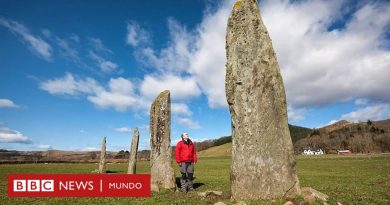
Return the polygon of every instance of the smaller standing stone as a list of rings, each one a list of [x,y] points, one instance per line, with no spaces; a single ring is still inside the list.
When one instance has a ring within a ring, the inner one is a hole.
[[[128,171],[127,173],[130,174],[136,174],[136,164],[138,148],[139,140],[139,133],[138,128],[135,128],[133,135],[132,142],[130,150],[129,162]]]
[[[102,145],[101,149],[100,160],[99,169],[99,173],[106,173],[106,137],[103,137]]]
[[[175,190],[176,186],[174,170],[172,164],[172,152],[170,136],[171,108],[170,96],[170,92],[167,90],[160,93],[153,103],[151,107],[150,116],[150,129],[151,137],[150,141],[151,149],[150,159],[151,169],[151,190],[154,192],[159,192],[161,188]]]

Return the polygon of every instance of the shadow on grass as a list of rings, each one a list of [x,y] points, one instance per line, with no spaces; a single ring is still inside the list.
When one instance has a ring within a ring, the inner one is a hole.
[[[204,183],[193,183],[193,188],[196,189],[199,187],[204,185]]]
[[[106,173],[124,173],[121,171],[106,171]]]
[[[195,182],[197,183],[193,183],[193,188],[196,189],[204,185],[204,183]],[[181,184],[180,181],[181,177],[176,177],[176,184],[178,188],[181,188]],[[193,178],[196,179],[196,177]]]

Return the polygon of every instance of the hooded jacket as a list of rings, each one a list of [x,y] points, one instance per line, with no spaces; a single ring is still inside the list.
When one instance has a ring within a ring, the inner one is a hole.
[[[186,162],[197,162],[197,158],[196,153],[195,146],[192,142],[192,141],[188,139],[187,143],[183,140],[179,141],[176,146],[175,153],[176,161],[177,163]]]

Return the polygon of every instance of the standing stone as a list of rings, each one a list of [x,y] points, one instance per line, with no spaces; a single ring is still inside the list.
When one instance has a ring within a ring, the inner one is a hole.
[[[135,128],[133,135],[132,142],[130,150],[129,162],[128,171],[127,173],[130,174],[136,174],[136,166],[137,156],[139,140],[139,133],[138,128]]]
[[[170,111],[171,107],[170,100],[170,92],[167,90],[159,94],[159,95],[152,104],[150,114],[150,125],[151,141],[150,139],[151,151],[150,159],[151,167],[151,191],[159,192],[160,188],[170,189],[174,190],[176,187],[175,179],[174,170],[172,166],[172,152],[170,136],[170,119],[171,115]]]
[[[299,182],[296,174],[292,143],[288,126],[285,90],[277,61],[269,35],[260,17],[257,0],[242,0],[235,3],[228,22],[226,41],[227,61],[226,79],[225,84],[227,99],[232,120],[232,153],[231,176],[231,191],[233,199],[271,199],[283,196],[292,196],[300,193]]]
[[[100,158],[99,169],[99,173],[106,173],[106,137],[103,137],[102,145],[101,149]]]

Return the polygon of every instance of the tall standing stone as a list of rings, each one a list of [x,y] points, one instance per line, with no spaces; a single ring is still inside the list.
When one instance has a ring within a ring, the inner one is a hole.
[[[167,90],[160,93],[153,103],[151,107],[150,116],[150,128],[151,138],[150,142],[151,148],[150,160],[151,166],[151,190],[157,192],[162,188],[174,190],[176,188],[174,170],[172,166],[172,152],[170,136],[170,121],[171,115],[170,111],[171,107],[170,100],[170,92]]]
[[[101,150],[100,157],[99,169],[99,173],[106,173],[106,137],[103,137]]]
[[[296,174],[292,143],[288,126],[285,90],[277,61],[269,35],[260,17],[257,0],[242,0],[235,3],[228,21],[226,40],[227,64],[225,87],[232,123],[232,154],[231,177],[231,191],[233,199],[270,199],[285,196],[291,196],[300,193],[299,182]]]
[[[136,174],[136,166],[137,156],[139,140],[139,133],[138,128],[135,128],[133,135],[130,151],[129,161],[128,172],[126,173],[131,174]]]

